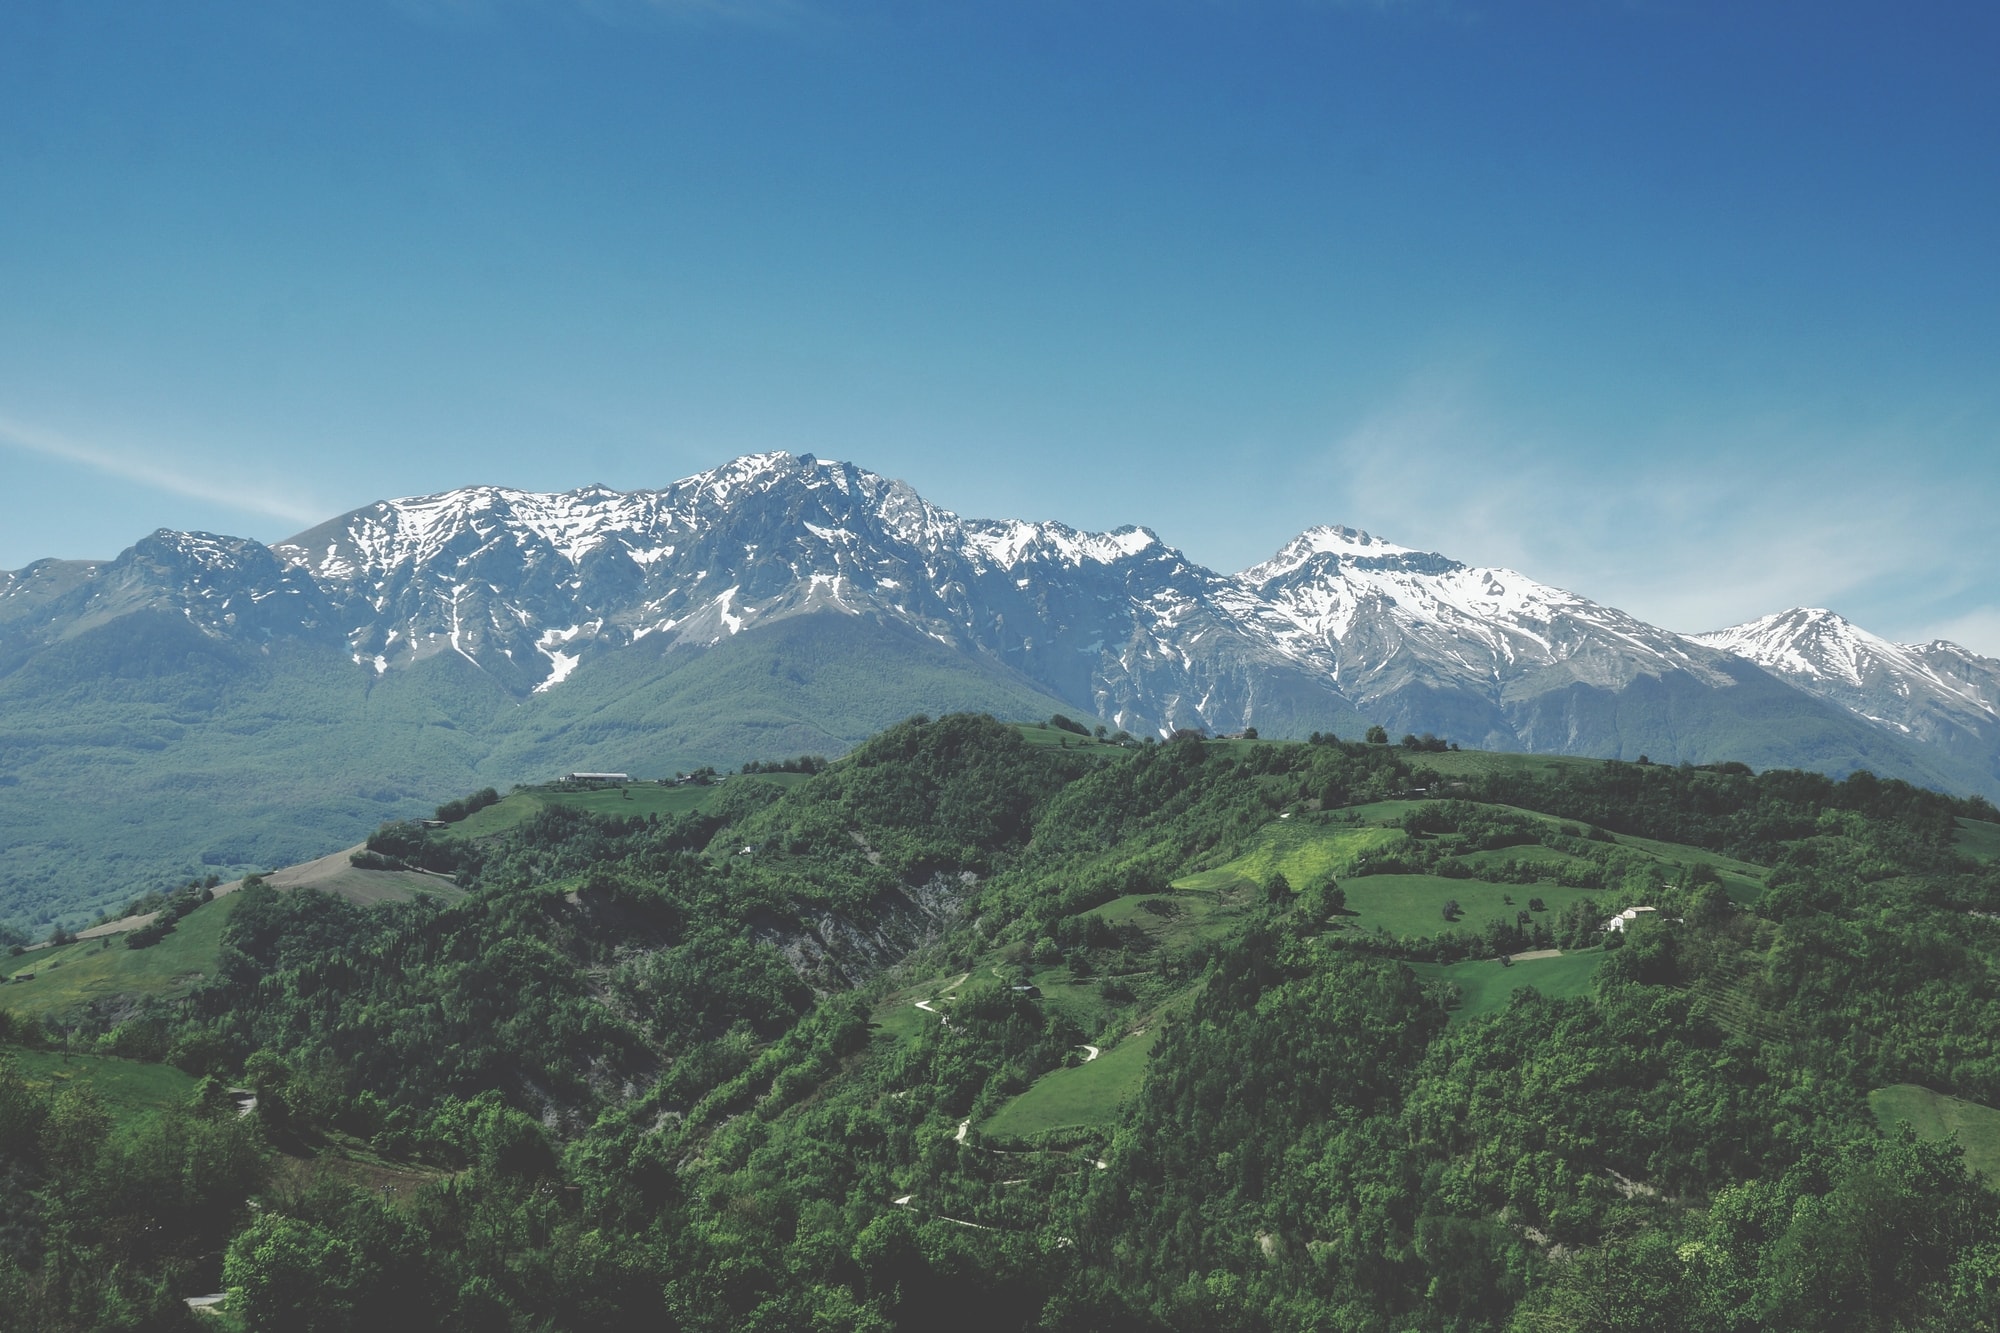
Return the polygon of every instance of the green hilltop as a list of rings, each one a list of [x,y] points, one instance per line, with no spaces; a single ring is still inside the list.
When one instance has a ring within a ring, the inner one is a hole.
[[[1988,1183],[2000,1072],[1987,1041],[2000,1012],[2000,884],[1980,806],[1889,781],[1372,746],[1235,739],[1116,743],[1086,728],[958,714],[905,720],[830,763],[804,759],[686,780],[555,784],[447,801],[437,821],[386,824],[338,875],[272,877],[189,907],[150,948],[113,935],[13,955],[1,989],[0,1168],[16,1173],[19,1225],[90,1248],[94,1280],[56,1282],[55,1251],[0,1247],[0,1287],[41,1326],[112,1326],[107,1312],[222,1289],[243,1328],[299,1327],[333,1309],[352,1322],[493,1327],[1148,1329],[1236,1327],[1383,1329],[1977,1327],[2000,1308],[1978,1265],[2000,1246],[2000,1198]],[[178,1185],[120,1192],[81,1183],[145,1177],[139,1161],[169,1163]],[[218,1089],[254,1090],[247,1117]]]

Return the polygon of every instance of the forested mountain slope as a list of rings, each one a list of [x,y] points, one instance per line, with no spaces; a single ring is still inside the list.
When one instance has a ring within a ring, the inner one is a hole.
[[[1976,1329],[2000,1319],[2000,1198],[1945,1145],[1877,1126],[1868,1093],[1911,1086],[2000,1106],[2000,878],[1994,809],[1883,780],[1344,744],[1198,740],[1114,747],[1069,730],[955,716],[898,725],[812,777],[733,777],[695,809],[607,817],[553,804],[531,815],[382,831],[378,855],[456,868],[467,897],[361,908],[323,895],[248,889],[190,913],[186,932],[229,904],[211,969],[182,998],[132,999],[7,1023],[14,1041],[147,1056],[255,1088],[257,1109],[241,1121],[209,1091],[148,1127],[141,1158],[81,1092],[0,1069],[0,1166],[13,1182],[0,1244],[0,1325],[45,1329],[189,1327],[178,1297],[225,1288],[244,1327],[1019,1329]]]

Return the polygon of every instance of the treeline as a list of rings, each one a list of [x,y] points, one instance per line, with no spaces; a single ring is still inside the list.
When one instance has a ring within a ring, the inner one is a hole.
[[[822,756],[808,754],[782,760],[748,761],[740,767],[739,772],[746,775],[782,773],[811,775],[825,771],[830,762]]]
[[[498,803],[501,798],[496,789],[489,786],[463,798],[454,799],[437,807],[434,816],[435,820],[447,823],[458,822],[481,810]]]
[[[1859,771],[1838,782],[1816,773],[1773,769],[1757,775],[1740,763],[1697,768],[1606,761],[1603,765],[1572,765],[1542,774],[1505,769],[1454,782],[1460,793],[1474,800],[1521,806],[1614,831],[1707,848],[1762,865],[1777,859],[1786,844],[1811,837],[1843,814],[1857,814],[1870,827],[1869,838],[1898,864],[1914,870],[1953,870],[1961,863],[1952,843],[1957,817],[1989,818],[1992,808],[1981,798],[1960,799]]]

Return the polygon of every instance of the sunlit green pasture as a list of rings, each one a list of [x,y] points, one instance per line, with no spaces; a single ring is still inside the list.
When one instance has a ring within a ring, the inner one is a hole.
[[[1965,1153],[1966,1166],[2000,1185],[2000,1110],[1964,1100],[1914,1084],[1898,1084],[1868,1093],[1869,1106],[1884,1133],[1893,1133],[1899,1123],[1908,1123],[1921,1138],[1940,1141],[1954,1134]]]
[[[65,1013],[88,1002],[123,995],[178,996],[215,969],[223,925],[242,898],[231,893],[202,906],[180,920],[173,931],[152,947],[138,950],[127,948],[123,936],[100,937],[53,949],[30,951],[0,964],[0,1007],[19,1014],[40,1016]]]
[[[1218,867],[1174,880],[1175,889],[1202,891],[1226,891],[1246,884],[1263,885],[1280,872],[1295,889],[1349,874],[1362,858],[1401,843],[1405,835],[1398,829],[1369,826],[1330,825],[1304,817],[1273,821],[1255,834],[1249,846],[1234,859]]]
[[[172,1065],[148,1063],[106,1055],[8,1049],[0,1051],[0,1058],[11,1059],[29,1086],[53,1091],[72,1086],[91,1088],[117,1123],[127,1125],[188,1101],[197,1080]]]
[[[1507,885],[1421,874],[1384,874],[1342,879],[1348,915],[1334,920],[1345,929],[1382,930],[1395,937],[1431,936],[1447,929],[1477,931],[1496,919],[1513,925],[1519,912],[1527,911],[1530,898],[1541,898],[1546,910],[1530,916],[1546,922],[1570,904],[1592,895],[1590,891],[1548,883]],[[1456,921],[1447,922],[1443,909],[1451,901],[1460,904]]]
[[[1589,994],[1596,969],[1606,955],[1601,949],[1592,949],[1551,958],[1531,960],[1505,965],[1494,959],[1468,960],[1448,965],[1417,963],[1410,965],[1422,977],[1449,982],[1458,992],[1459,1003],[1452,1013],[1452,1021],[1459,1022],[1503,1009],[1514,992],[1530,985],[1549,998],[1567,998]]]
[[[1088,1062],[1050,1072],[1004,1105],[980,1127],[983,1133],[998,1137],[1025,1138],[1059,1129],[1108,1125],[1116,1121],[1121,1106],[1143,1083],[1147,1059],[1158,1036],[1157,1026],[1136,1037],[1130,1037]]]

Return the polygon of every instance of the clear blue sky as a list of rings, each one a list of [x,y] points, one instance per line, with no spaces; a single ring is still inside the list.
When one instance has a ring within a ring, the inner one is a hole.
[[[256,0],[108,6],[10,0],[0,30],[0,569],[45,556],[108,556],[159,525],[277,538],[367,501],[467,484],[656,486],[744,452],[776,448],[855,460],[966,514],[1146,524],[1205,564],[1240,569],[1313,522],[1343,522],[1473,562],[1504,564],[1675,628],[1697,631],[1796,604],[1828,605],[1891,637],[1948,636],[2000,656],[2000,6],[1662,0],[995,0]]]

